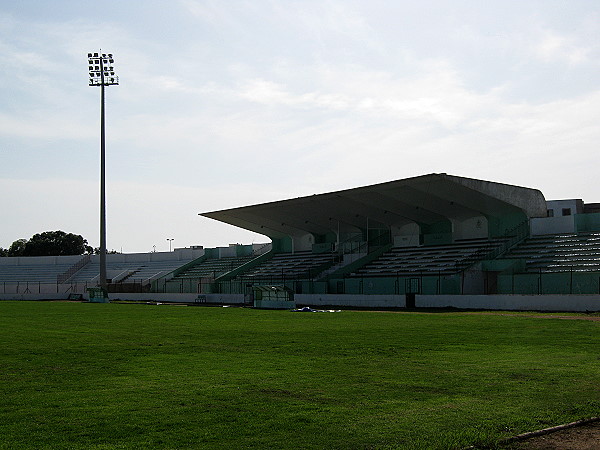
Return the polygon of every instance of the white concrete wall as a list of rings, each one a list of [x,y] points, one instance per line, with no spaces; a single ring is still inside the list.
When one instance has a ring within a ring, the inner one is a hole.
[[[415,223],[411,223],[398,227],[391,227],[391,231],[393,236],[393,244],[395,247],[399,247],[418,246],[420,242],[419,239],[420,234],[420,230],[419,226]]]
[[[567,208],[571,210],[570,215],[578,214],[583,213],[583,201],[580,199],[570,199],[566,200],[551,200],[546,202],[547,210],[553,211],[553,217],[559,217],[563,216],[563,209]]]
[[[532,218],[530,221],[530,233],[532,236],[537,235],[556,234],[565,233],[571,233],[575,232],[575,218],[574,214],[569,216],[565,216],[541,218]]]
[[[451,307],[465,309],[511,310],[518,311],[571,311],[575,312],[600,311],[600,295],[416,295],[416,307],[427,308],[442,308]]]
[[[14,266],[17,265],[46,265],[69,264],[74,264],[84,257],[82,255],[75,255],[71,256],[55,256],[33,257],[0,257],[0,265]]]
[[[296,308],[296,304],[294,301],[276,300],[267,300],[269,299],[258,300],[254,299],[254,307],[258,308],[267,309],[279,309],[288,310]]]
[[[151,301],[167,303],[183,303],[228,304],[244,304],[244,294],[193,294],[131,293],[109,293],[109,299],[114,300],[139,301]],[[0,293],[0,301],[5,300],[27,300],[31,301],[38,300],[64,300],[68,299],[69,293],[42,293],[40,294],[36,292],[27,294],[21,293],[4,294]],[[82,294],[85,301],[89,300],[89,296],[87,292]]]
[[[488,238],[488,222],[486,216],[477,216],[464,219],[465,220],[454,219],[450,219],[453,226],[453,239],[463,239]]]
[[[120,254],[107,254],[107,263],[136,262],[172,261],[192,260],[204,255],[204,249],[197,249],[183,248],[170,252],[156,252],[142,253]],[[92,255],[92,262],[99,263],[99,255]]]
[[[48,300],[64,300],[68,298],[68,294],[58,294],[54,293],[40,294],[4,294],[0,293],[0,301],[25,301]],[[86,301],[89,297],[85,297]]]
[[[183,303],[216,304],[244,304],[244,294],[198,294],[146,293],[110,293],[108,297],[112,300],[145,301],[153,301],[167,303]]]
[[[418,246],[420,242],[418,233],[413,235],[401,235],[393,237],[393,243],[394,247],[409,247]]]
[[[448,308],[492,310],[528,311],[568,311],[575,312],[600,311],[600,295],[416,295],[416,308]],[[339,294],[298,294],[294,296],[296,305],[353,307],[368,308],[404,308],[406,304],[404,295],[361,295]],[[244,304],[244,294],[196,294],[120,293],[111,293],[108,297],[112,300],[147,301],[166,303],[188,303],[236,305]],[[60,300],[68,298],[68,293],[24,294],[0,294],[0,300]],[[86,300],[90,299],[87,293],[82,297]]]
[[[308,251],[312,250],[312,247],[314,243],[314,239],[313,235],[309,233],[310,234],[306,234],[298,236],[293,236],[293,245],[294,251]]]
[[[404,295],[362,295],[340,294],[295,294],[294,299],[297,305],[324,306],[339,306],[362,307],[367,308],[371,307],[384,308],[392,308],[405,307],[406,304]]]
[[[198,258],[204,254],[204,249],[193,249],[186,248],[182,249],[178,249],[172,252],[157,252],[143,253],[121,254],[107,254],[107,262],[140,262],[163,261],[169,261],[192,260]],[[0,265],[43,265],[74,264],[82,259],[85,255],[73,255],[69,256],[53,256],[31,257],[0,257]],[[94,263],[99,263],[99,255],[92,255],[90,260]]]

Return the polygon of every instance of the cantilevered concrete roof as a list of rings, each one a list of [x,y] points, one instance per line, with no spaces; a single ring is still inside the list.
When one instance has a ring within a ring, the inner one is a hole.
[[[292,199],[199,214],[273,238],[289,236],[364,229],[367,222],[372,226],[378,223],[384,226],[402,226],[410,223],[429,224],[451,219],[462,220],[477,216],[498,217],[509,214],[521,213],[529,217],[546,217],[546,201],[539,190],[439,173],[420,176],[368,186]]]

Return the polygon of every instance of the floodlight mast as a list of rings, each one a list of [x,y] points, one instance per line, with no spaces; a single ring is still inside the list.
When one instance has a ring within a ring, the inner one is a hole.
[[[101,288],[106,292],[107,288],[106,257],[107,252],[106,243],[106,206],[105,183],[105,99],[104,86],[120,84],[118,78],[115,74],[113,65],[114,61],[112,54],[96,53],[88,53],[89,75],[89,86],[100,86],[101,90],[101,129],[100,144],[101,148],[100,199],[100,266],[99,283]]]

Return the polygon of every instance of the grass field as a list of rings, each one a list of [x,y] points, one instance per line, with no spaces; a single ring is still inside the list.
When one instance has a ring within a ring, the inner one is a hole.
[[[600,321],[565,320],[533,314],[397,313],[347,311],[329,314],[226,308],[39,302],[0,302],[0,449],[27,448],[70,449],[189,448],[459,448],[470,445],[492,445],[504,437],[600,414]]]

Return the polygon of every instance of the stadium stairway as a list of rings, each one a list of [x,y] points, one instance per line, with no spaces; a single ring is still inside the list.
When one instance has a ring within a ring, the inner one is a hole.
[[[319,275],[328,268],[339,262],[337,255],[330,252],[322,253],[313,253],[309,251],[303,251],[301,252],[276,254],[270,259],[239,275],[239,278],[256,282],[265,282],[269,283],[283,280],[302,279],[313,279]]]
[[[251,255],[252,256],[236,257],[226,257],[215,259],[206,259],[197,263],[187,268],[181,272],[175,275],[172,279],[174,281],[185,279],[191,279],[210,278],[215,279],[245,264],[255,258],[257,256]]]
[[[112,283],[124,282],[125,280],[129,283],[147,283],[148,281],[173,271],[184,264],[187,261],[173,260],[164,260],[166,261],[123,262],[107,262],[107,275]],[[82,282],[91,282],[97,280],[99,272],[99,263],[94,262],[86,265],[73,275],[68,281],[75,283]]]

